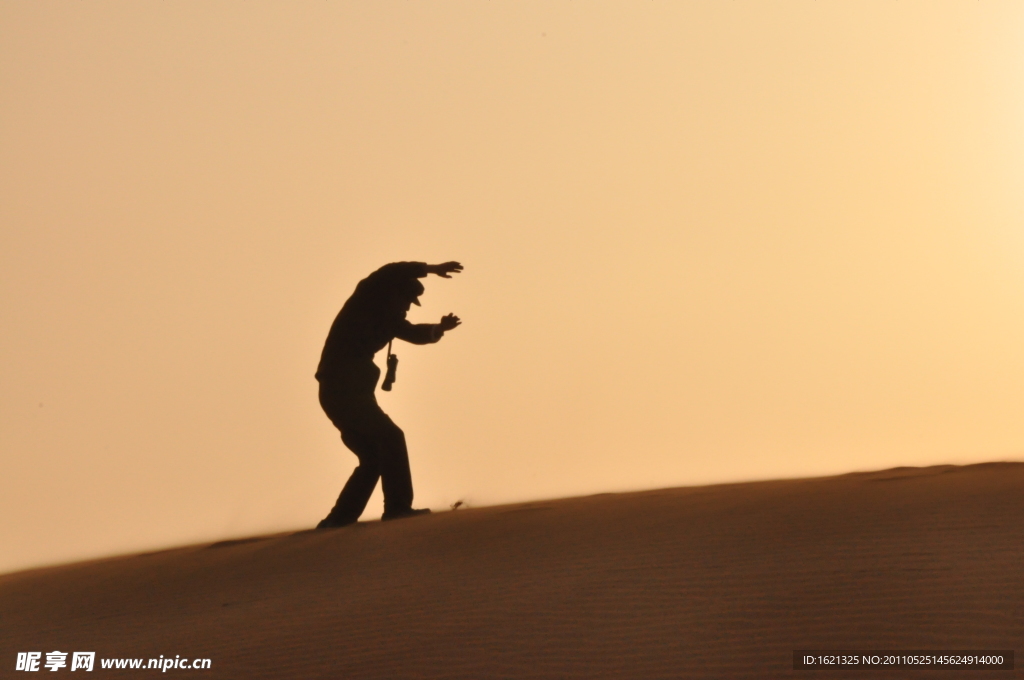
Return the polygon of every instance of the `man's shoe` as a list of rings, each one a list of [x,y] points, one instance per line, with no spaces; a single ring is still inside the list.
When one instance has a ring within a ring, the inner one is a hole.
[[[329,516],[320,521],[315,529],[321,530],[322,529],[329,529],[343,527],[355,523],[354,521],[338,521]]]
[[[429,508],[419,509],[414,509],[410,508],[404,510],[393,512],[386,512],[382,515],[381,520],[386,521],[427,514],[431,512]]]

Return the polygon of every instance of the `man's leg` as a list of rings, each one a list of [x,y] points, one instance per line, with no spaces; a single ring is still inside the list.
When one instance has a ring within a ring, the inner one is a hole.
[[[342,440],[346,446],[356,454],[360,461],[342,490],[334,507],[329,514],[319,525],[323,527],[345,526],[356,522],[363,511],[381,475],[380,468],[372,444],[358,433],[342,432]]]
[[[412,506],[413,492],[407,447],[403,431],[385,414],[381,411],[381,418],[376,424],[375,440],[384,496],[385,516],[392,516],[408,513]]]
[[[365,421],[365,412],[379,411],[372,397],[360,399],[341,389],[330,389],[322,383],[319,392],[320,403],[331,422],[339,429],[343,443],[358,457],[359,463],[342,490],[333,508],[326,518],[319,523],[318,528],[326,528],[342,526],[356,522],[363,511],[380,477],[380,468],[372,436],[368,437],[361,426]]]

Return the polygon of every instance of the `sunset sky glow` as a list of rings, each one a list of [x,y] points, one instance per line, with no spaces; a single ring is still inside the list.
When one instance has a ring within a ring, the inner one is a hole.
[[[330,323],[358,281],[387,261],[461,261],[466,271],[448,281],[432,276],[410,320],[434,322],[451,311],[464,321],[435,347],[398,346],[399,381],[379,403],[407,433],[418,506],[481,505],[625,490],[838,473],[909,465],[1024,459],[1024,2],[221,2],[0,3],[0,558],[1,570],[315,526],[356,463],[318,406],[314,373]],[[364,519],[381,514],[379,488]]]

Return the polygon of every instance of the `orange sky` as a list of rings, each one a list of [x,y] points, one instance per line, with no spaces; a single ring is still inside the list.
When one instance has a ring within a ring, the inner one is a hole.
[[[418,505],[485,504],[597,492],[1024,457],[1024,4],[1017,2],[697,3],[639,2],[328,2],[304,3],[0,3],[0,378],[0,570],[253,533],[312,527],[326,513],[355,462],[318,406],[313,376],[330,322],[358,280],[389,260],[462,261],[467,270],[449,281],[432,277],[412,320],[432,322],[453,311],[465,322],[435,347],[397,347],[402,362],[395,390],[379,400],[408,435]],[[380,515],[379,490],[364,518]]]

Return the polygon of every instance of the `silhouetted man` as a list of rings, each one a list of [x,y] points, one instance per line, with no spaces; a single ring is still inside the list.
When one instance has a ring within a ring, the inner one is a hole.
[[[385,265],[360,282],[333,322],[323,350],[316,377],[319,382],[319,400],[330,421],[340,430],[343,443],[358,457],[359,462],[328,516],[318,524],[318,528],[340,527],[356,522],[363,511],[380,477],[382,481],[385,508],[382,519],[387,520],[430,512],[412,509],[413,489],[404,434],[380,408],[374,394],[381,370],[372,362],[374,355],[396,338],[415,344],[435,343],[448,331],[462,323],[454,314],[448,314],[437,324],[411,324],[405,315],[425,289],[418,279],[432,273],[445,278],[464,269],[458,262],[430,265],[418,262],[400,262]]]

